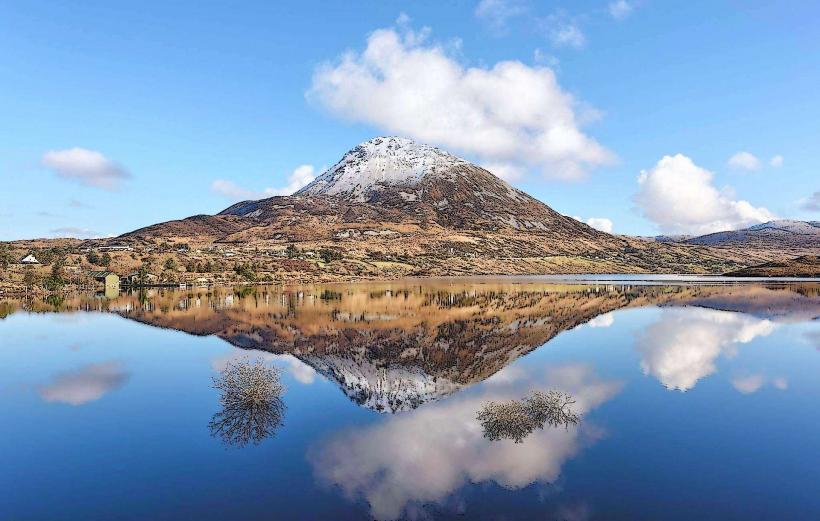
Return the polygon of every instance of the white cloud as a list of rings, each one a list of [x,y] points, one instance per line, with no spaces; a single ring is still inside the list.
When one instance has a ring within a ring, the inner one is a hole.
[[[608,233],[612,233],[613,227],[613,223],[610,219],[601,217],[592,217],[586,220],[585,220],[580,217],[576,216],[571,216],[575,219],[586,224],[595,229]]]
[[[504,30],[509,20],[525,13],[526,9],[520,2],[513,0],[481,0],[475,10],[475,16],[488,24],[494,29],[498,31]]]
[[[365,499],[370,505],[371,515],[377,519],[397,519],[411,508],[427,504],[443,504],[448,496],[467,483],[495,483],[507,489],[521,489],[533,483],[553,483],[560,477],[562,466],[586,446],[600,438],[602,432],[584,420],[580,427],[538,429],[518,444],[510,440],[491,441],[484,437],[482,428],[475,415],[486,400],[507,400],[521,398],[531,389],[555,388],[570,393],[577,401],[574,408],[577,413],[584,414],[611,399],[620,389],[621,383],[599,379],[586,365],[569,365],[550,369],[544,374],[502,380],[483,387],[486,392],[461,395],[402,414],[389,417],[384,421],[335,434],[309,450],[308,455],[317,478],[323,483],[340,488],[348,497]]]
[[[292,375],[294,379],[303,384],[308,385],[312,384],[315,380],[317,374],[315,369],[294,356],[289,354],[282,355],[278,355],[278,359],[279,359],[287,363],[287,371]]]
[[[63,403],[76,406],[100,399],[105,394],[122,386],[130,376],[122,367],[120,363],[113,361],[95,364],[91,364],[78,369],[57,374],[49,385],[40,388],[39,393],[44,401]]]
[[[261,199],[276,196],[281,196],[290,195],[308,184],[315,179],[316,175],[315,169],[312,165],[306,164],[298,166],[288,177],[288,184],[280,188],[266,188],[261,191],[255,191],[246,189],[228,180],[220,179],[216,180],[211,183],[211,190],[229,199],[236,201],[242,200]]]
[[[782,166],[784,159],[782,155],[774,155],[770,160],[770,165],[773,167],[778,168]]]
[[[72,238],[83,239],[98,238],[102,235],[97,232],[87,228],[75,227],[63,227],[59,228],[53,229],[51,231],[52,236],[56,238]]]
[[[664,156],[650,171],[642,171],[638,179],[640,189],[633,199],[646,217],[657,224],[665,234],[703,234],[746,227],[775,219],[774,215],[766,208],[756,207],[744,200],[734,200],[728,195],[717,190],[713,184],[713,173],[698,166],[689,157],[680,154],[673,156]]]
[[[244,363],[251,362],[255,360],[261,360],[267,363],[274,363],[288,372],[297,382],[307,385],[314,383],[317,373],[313,368],[294,356],[289,354],[274,354],[269,352],[259,351],[247,351],[237,348],[233,348],[211,360],[211,368],[215,371],[222,371],[227,368],[230,363]]]
[[[727,162],[730,167],[735,169],[751,171],[759,170],[761,166],[760,160],[754,155],[745,151],[740,151],[731,156]]]
[[[588,326],[594,328],[608,328],[614,324],[614,314],[611,312],[609,312],[598,316],[588,321],[587,324]]]
[[[581,131],[574,98],[562,90],[553,71],[545,67],[531,67],[516,61],[502,61],[491,67],[466,67],[450,56],[442,46],[428,43],[425,34],[401,28],[376,30],[368,38],[364,52],[346,52],[336,64],[325,63],[316,69],[307,97],[337,115],[350,120],[374,125],[385,131],[443,147],[455,152],[476,155],[483,164],[516,164],[520,167],[537,167],[548,177],[570,179],[582,178],[588,169],[612,161],[612,154]]]
[[[497,163],[486,163],[482,165],[482,167],[507,182],[514,182],[520,180],[525,177],[526,172],[520,166],[513,163],[506,163],[501,162]]]
[[[571,22],[557,24],[549,30],[549,34],[550,40],[553,45],[557,47],[569,47],[579,49],[585,45],[586,40],[583,33],[576,24]]]
[[[667,388],[685,391],[693,388],[699,380],[715,372],[717,359],[722,355],[729,357],[735,355],[738,344],[746,344],[760,336],[767,336],[775,330],[776,324],[768,320],[726,311],[681,308],[664,310],[659,321],[649,327],[638,337],[637,350],[642,354],[641,367],[645,374],[653,375]],[[741,387],[750,388],[752,383],[740,382]]]
[[[772,385],[776,388],[780,390],[786,390],[788,387],[788,381],[786,378],[782,377],[777,377],[772,380]]]
[[[618,20],[622,20],[630,15],[634,8],[632,4],[626,0],[616,0],[608,3],[608,8],[610,15],[614,18]]]
[[[99,152],[82,148],[76,147],[70,149],[49,151],[44,154],[41,161],[42,165],[52,170],[60,177],[74,181],[78,183],[111,191],[118,189],[122,181],[131,177],[125,169],[107,158]]]
[[[820,191],[816,191],[811,196],[802,201],[801,208],[804,210],[816,212],[820,212]]]
[[[534,63],[538,65],[542,65],[554,68],[558,66],[560,62],[558,58],[550,54],[546,53],[539,48],[536,48],[533,53],[533,59]]]
[[[611,233],[613,229],[613,223],[610,219],[606,218],[596,217],[591,217],[585,222],[590,226],[598,230],[603,231],[607,233]]]
[[[740,376],[736,377],[731,380],[731,383],[735,389],[744,394],[752,394],[761,388],[765,383],[765,377],[760,374],[751,374],[753,375]]]

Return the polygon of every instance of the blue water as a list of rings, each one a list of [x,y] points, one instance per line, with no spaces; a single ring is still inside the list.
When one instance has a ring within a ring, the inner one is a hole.
[[[778,294],[748,297],[778,300],[775,312],[742,313],[717,306],[652,304],[616,309],[562,331],[546,343],[451,391],[395,413],[376,412],[371,404],[351,401],[335,377],[306,362],[305,345],[295,355],[242,350],[216,336],[197,336],[184,332],[214,316],[229,322],[218,327],[222,333],[242,322],[242,308],[198,315],[179,330],[151,322],[174,315],[173,307],[149,318],[97,312],[28,312],[25,305],[0,323],[0,519],[394,519],[398,518],[650,520],[729,519],[820,519],[820,435],[820,324],[817,320],[817,286],[804,286],[795,302],[783,305]],[[283,371],[285,419],[273,438],[234,447],[211,435],[207,425],[219,407],[219,394],[211,384],[227,361],[259,356]],[[474,416],[484,402],[519,399],[533,389],[558,389],[571,394],[583,419],[578,427],[537,429],[522,442],[487,440]],[[359,295],[367,308],[374,289],[365,285],[346,289],[340,301],[296,305],[290,316],[305,316],[304,324],[325,324],[310,313],[343,309]],[[250,304],[255,309],[273,306],[255,335],[270,327],[286,338],[280,296]],[[447,335],[457,336],[463,315],[453,316]],[[419,314],[417,307],[408,306],[408,316]],[[473,317],[490,313],[480,306]],[[378,320],[397,320],[395,314]]]

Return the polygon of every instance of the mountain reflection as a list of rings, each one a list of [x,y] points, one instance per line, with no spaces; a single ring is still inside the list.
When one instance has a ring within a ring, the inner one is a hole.
[[[408,411],[491,377],[520,357],[540,347],[560,333],[584,324],[601,329],[613,325],[616,310],[647,306],[663,306],[660,320],[638,336],[636,347],[641,356],[641,369],[671,389],[690,390],[700,379],[714,372],[716,360],[755,338],[769,334],[779,322],[812,319],[820,316],[820,285],[813,283],[790,284],[686,285],[568,284],[487,279],[458,281],[412,281],[308,286],[291,289],[272,286],[153,291],[107,299],[77,297],[62,299],[57,306],[47,302],[5,303],[9,314],[21,306],[30,311],[107,311],[153,326],[176,329],[196,335],[216,335],[237,347],[264,351],[284,358],[301,381],[312,381],[316,372],[332,380],[353,402],[380,412]]]
[[[376,519],[397,519],[411,508],[420,508],[426,504],[443,505],[451,494],[467,483],[493,482],[507,489],[521,489],[533,483],[550,484],[557,480],[565,462],[602,437],[604,430],[587,422],[580,425],[569,424],[566,428],[537,429],[518,443],[512,439],[490,440],[475,415],[485,402],[517,399],[529,390],[550,387],[572,395],[576,399],[572,409],[581,416],[613,398],[621,388],[621,382],[600,378],[587,364],[570,364],[529,372],[519,371],[496,381],[488,381],[483,393],[476,396],[457,396],[442,402],[428,405],[406,414],[393,416],[379,423],[346,431],[312,447],[308,455],[318,481],[328,486],[338,487],[350,498],[367,500]]]

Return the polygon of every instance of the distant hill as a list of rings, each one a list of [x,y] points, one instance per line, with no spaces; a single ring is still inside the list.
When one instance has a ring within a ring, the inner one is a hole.
[[[727,275],[733,276],[756,277],[820,277],[820,256],[805,255],[797,258],[784,261],[773,261],[727,273]]]
[[[817,252],[820,248],[820,221],[776,220],[738,230],[713,233],[688,239],[682,242],[695,245],[745,247],[764,249],[811,250]]]

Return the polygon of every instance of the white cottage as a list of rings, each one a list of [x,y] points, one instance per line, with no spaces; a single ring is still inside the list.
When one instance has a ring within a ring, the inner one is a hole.
[[[27,264],[31,265],[36,264],[40,264],[40,263],[33,254],[29,254],[25,256],[20,260],[20,264]]]

